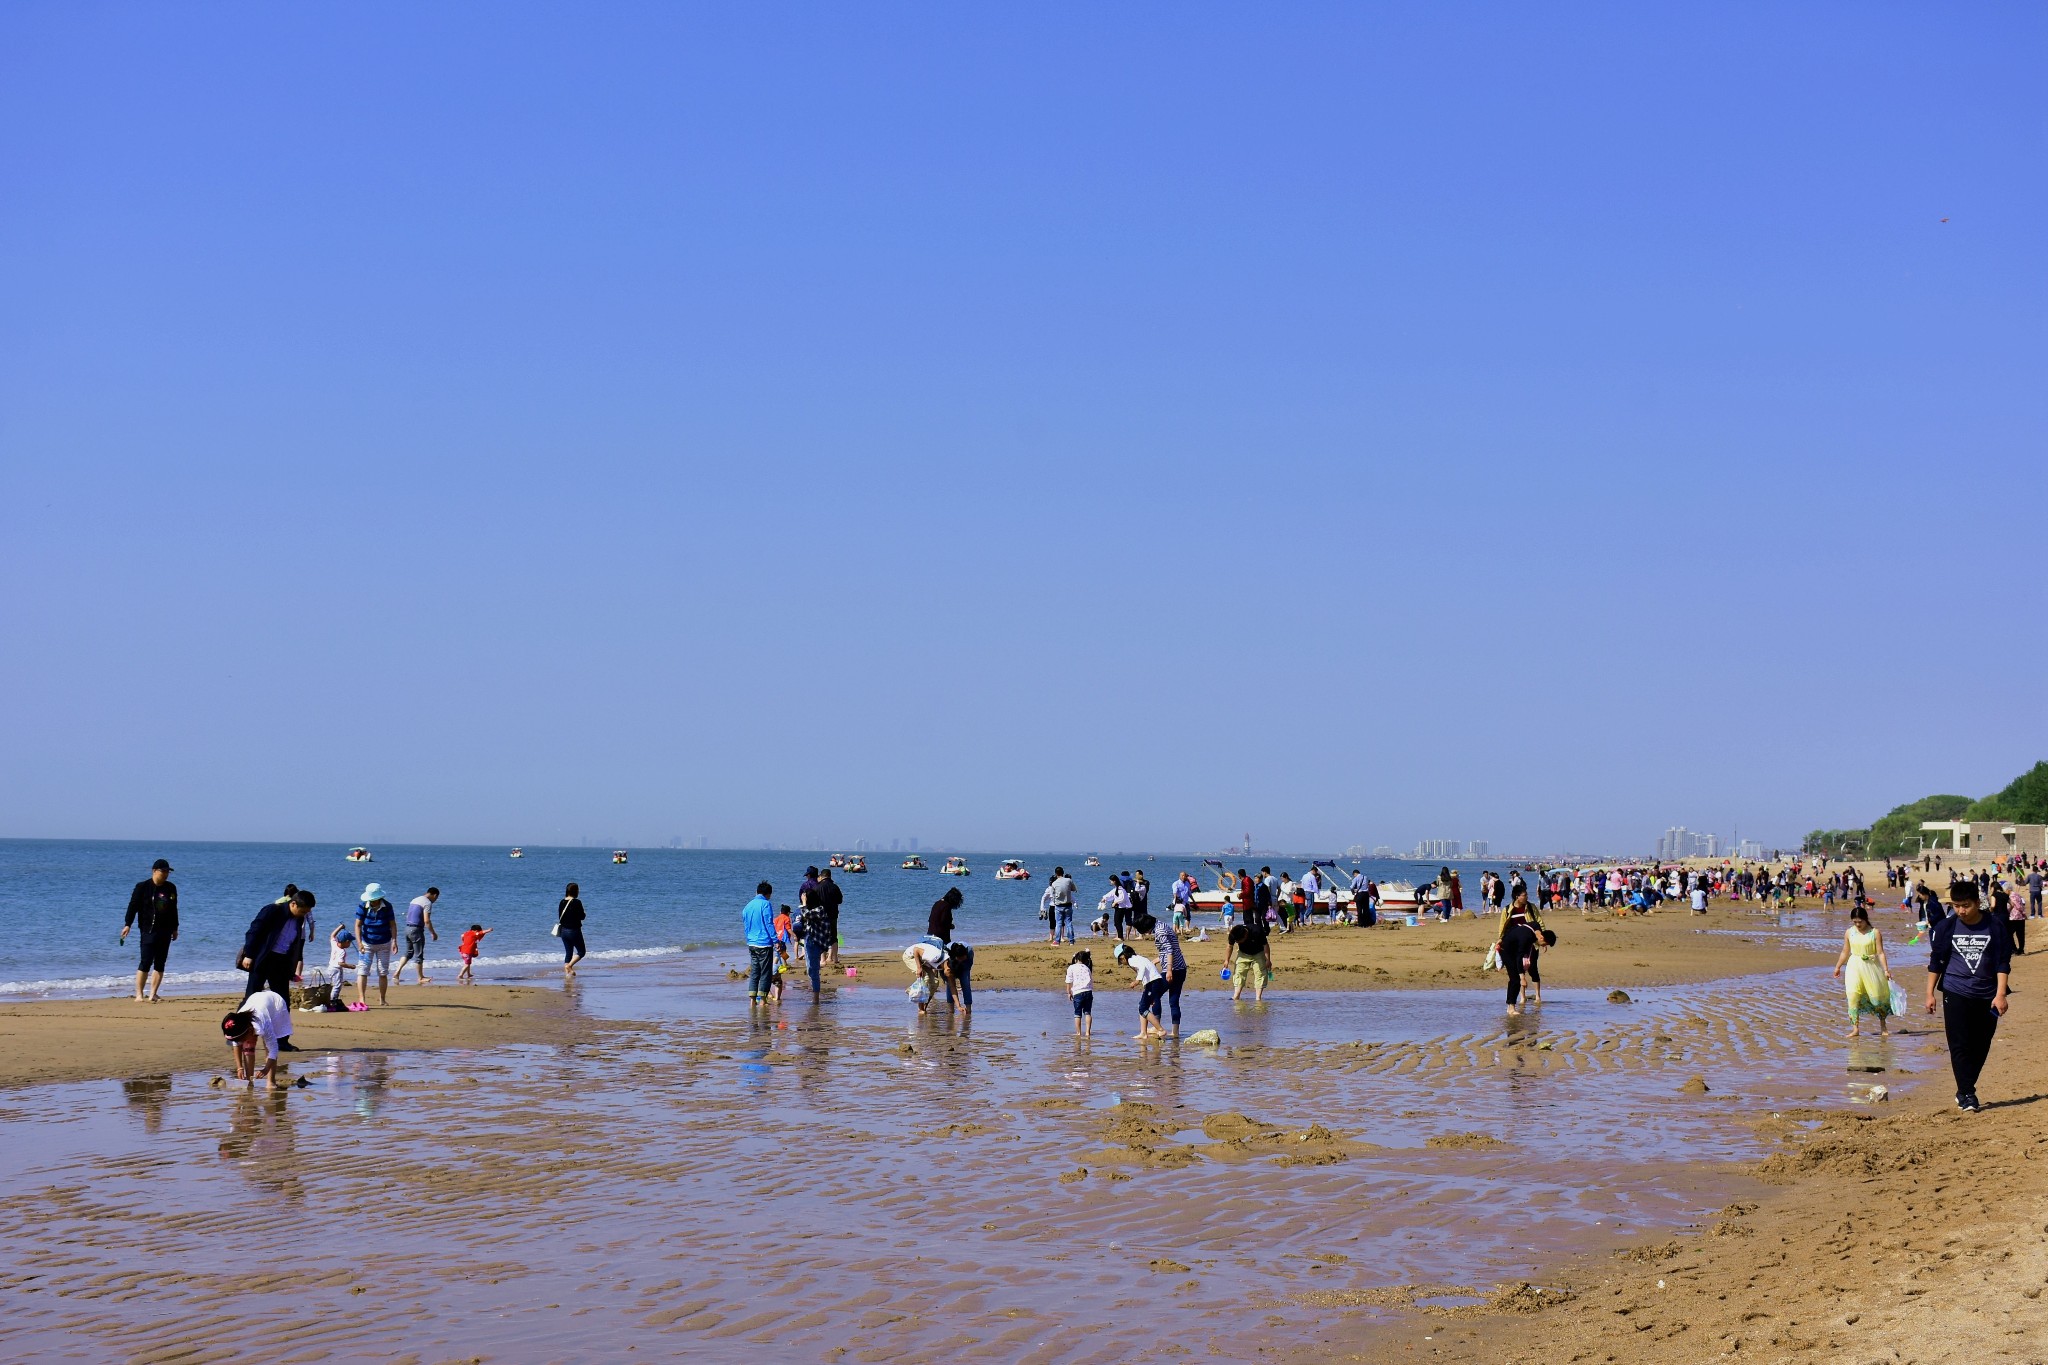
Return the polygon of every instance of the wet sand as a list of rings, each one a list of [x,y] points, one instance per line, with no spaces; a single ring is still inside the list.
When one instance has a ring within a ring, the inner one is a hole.
[[[1368,1327],[1345,1355],[1354,1359],[1428,1358],[1550,1365],[1568,1361],[1691,1362],[1714,1359],[1790,1362],[2048,1361],[2048,1064],[2040,1004],[2017,983],[2011,1010],[2000,1025],[1980,1089],[1986,1108],[1975,1116],[1956,1111],[1937,1019],[1915,1014],[1909,1026],[1933,1034],[1923,1083],[1900,1089],[1893,1073],[1868,1077],[1894,1086],[1888,1102],[1849,1110],[1789,1109],[1757,1126],[1778,1145],[1753,1168],[1759,1188],[1677,1235],[1652,1236],[1604,1255],[1575,1257],[1545,1275],[1563,1293],[1426,1313]],[[1850,1054],[1851,1064],[1887,1060],[1868,1043]],[[1917,968],[1901,975],[1918,997],[1926,976]],[[2030,958],[2015,959],[2015,983],[2032,975]]]
[[[1680,908],[1621,918],[1609,911],[1588,917],[1569,909],[1544,920],[1560,936],[1558,945],[1542,954],[1541,969],[1546,985],[1627,988],[1743,976],[1832,959],[1833,951],[1781,936],[1776,915],[1720,907],[1700,916]],[[1485,953],[1494,940],[1497,919],[1466,916],[1441,924],[1360,929],[1319,925],[1272,938],[1273,991],[1504,986],[1504,977],[1481,969]],[[1117,940],[1084,935],[1074,948],[1041,943],[977,945],[974,978],[977,988],[1058,988],[1075,947],[1092,950],[1099,982],[1115,971],[1109,958]],[[1208,942],[1184,941],[1191,990],[1226,990],[1224,934],[1210,926]],[[871,980],[908,981],[898,953],[854,954],[844,959]],[[1134,950],[1151,956],[1150,941],[1132,938]],[[972,923],[962,922],[959,936],[972,942]]]
[[[239,994],[166,997],[151,1005],[124,998],[0,1003],[0,1087],[226,1068],[229,1049],[220,1041],[219,1018],[238,1004]],[[392,988],[389,1007],[373,1004],[367,1012],[293,1013],[294,1043],[309,1052],[486,1047],[518,1041],[564,1040],[586,1035],[591,1027],[559,990],[529,987],[428,985]]]
[[[651,1353],[713,1359],[1121,1361],[1195,1355],[1386,1359],[1440,1325],[1474,1333],[1530,1319],[1507,1310],[1548,1302],[1552,1267],[1602,1265],[1648,1230],[1660,1242],[1732,1204],[1762,1204],[1775,1189],[1742,1165],[1770,1158],[1778,1131],[1756,1115],[1840,1109],[1850,1092],[1831,981],[1813,968],[1704,986],[1642,987],[1628,1006],[1561,984],[1530,1018],[1504,1021],[1492,989],[1323,992],[1308,1006],[1192,998],[1186,1025],[1220,1029],[1221,1048],[1131,1043],[1131,999],[1106,994],[1092,1046],[1073,1042],[1065,1000],[1047,991],[988,990],[971,1022],[911,1012],[894,977],[749,1020],[726,984],[635,972],[580,997],[587,1013],[642,1022],[579,1041],[409,1053],[374,1050],[295,1058],[306,1088],[267,1094],[213,1088],[193,1074],[11,1088],[0,1100],[17,1159],[0,1174],[0,1355],[61,1358],[364,1358],[547,1360]],[[1924,1073],[1928,1037],[1895,1040],[1886,1064]],[[1469,1359],[1501,1358],[1476,1336]]]

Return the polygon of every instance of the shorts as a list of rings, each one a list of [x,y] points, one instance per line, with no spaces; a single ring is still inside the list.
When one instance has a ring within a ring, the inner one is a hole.
[[[393,945],[387,942],[375,945],[360,944],[358,948],[359,956],[358,968],[359,980],[366,981],[373,974],[389,976],[393,954]]]
[[[172,940],[168,936],[162,937],[142,936],[139,942],[139,954],[138,971],[162,973],[165,969],[169,949]]]
[[[1071,997],[1071,1002],[1074,1016],[1078,1018],[1092,1015],[1093,991],[1089,990],[1076,993]]]
[[[427,933],[424,926],[407,927],[404,942],[404,958],[424,963],[427,947]]]

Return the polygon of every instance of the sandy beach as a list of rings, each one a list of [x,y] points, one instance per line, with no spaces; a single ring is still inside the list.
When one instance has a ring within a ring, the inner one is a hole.
[[[984,948],[976,1017],[916,1016],[902,998],[900,962],[873,956],[815,1007],[804,997],[752,1019],[724,974],[623,970],[567,993],[544,988],[410,988],[368,1015],[306,1015],[290,1091],[219,1089],[218,999],[44,1002],[0,1008],[8,1065],[0,1112],[28,1158],[0,1178],[1,1349],[26,1357],[69,1344],[96,1358],[227,1360],[255,1354],[523,1361],[650,1353],[830,1360],[1117,1361],[1203,1355],[1301,1360],[1610,1361],[2031,1359],[2048,1256],[2040,1230],[2043,1077],[2023,990],[1994,1050],[1981,1116],[1952,1114],[1937,1021],[1910,1016],[1892,1039],[1847,1040],[1825,950],[1843,918],[1722,911],[1627,919],[1559,917],[1543,1007],[1509,1020],[1478,961],[1491,927],[1469,919],[1430,929],[1304,931],[1279,940],[1281,983],[1263,1007],[1198,991],[1187,1023],[1220,1029],[1220,1047],[1132,1044],[1129,999],[1106,990],[1092,1046],[1074,1042],[1045,944]],[[208,1265],[220,1237],[264,1254]],[[363,1244],[412,1271],[392,1278],[361,1258]],[[348,1208],[346,1236],[305,1236]]]
[[[0,1087],[224,1068],[228,1051],[219,1038],[218,1021],[239,1001],[239,995],[185,995],[143,1005],[125,997],[0,1004]],[[425,986],[393,987],[390,1004],[361,1012],[293,1013],[294,1041],[308,1053],[402,1052],[441,1048],[486,1048],[515,1042],[564,1041],[589,1035],[593,1027],[557,989],[481,985],[472,987]]]
[[[1587,915],[1568,910],[1545,919],[1560,941],[1541,958],[1546,985],[1614,988],[1701,981],[1781,969],[1802,962],[1831,959],[1832,954],[1790,942],[1768,929],[1776,923],[1770,916],[1724,906],[1699,915],[1671,907],[1650,915],[1619,918],[1610,911]],[[1445,923],[1365,929],[1319,925],[1271,938],[1275,992],[1349,990],[1365,988],[1474,988],[1502,981],[1483,969],[1484,957],[1495,936],[1496,921],[1464,915]],[[1092,950],[1099,978],[1110,978],[1115,938],[1083,936],[1078,945],[998,944],[976,947],[975,988],[1059,988],[1062,972],[1077,947]],[[1184,941],[1191,991],[1230,990],[1220,973],[1225,963],[1224,935],[1211,927],[1208,942]],[[909,980],[898,954],[853,954],[845,960],[871,980]],[[1150,954],[1150,941],[1132,937],[1133,950]]]

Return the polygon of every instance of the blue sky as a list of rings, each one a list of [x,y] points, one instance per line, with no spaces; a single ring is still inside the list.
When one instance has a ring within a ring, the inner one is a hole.
[[[709,838],[716,844],[903,836],[981,847],[1206,847],[1244,834],[1289,849],[1477,837],[1509,849],[1646,848],[1669,822],[1785,840],[1936,790],[1990,791],[2048,752],[2042,560],[2048,15],[2033,6],[205,6],[22,5],[0,11],[0,662],[0,835],[499,841]]]

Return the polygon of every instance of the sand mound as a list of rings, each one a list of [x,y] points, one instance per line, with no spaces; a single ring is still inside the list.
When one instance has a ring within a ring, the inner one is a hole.
[[[1490,1135],[1474,1132],[1435,1135],[1427,1139],[1425,1145],[1430,1148],[1443,1149],[1494,1149],[1509,1146],[1504,1140]]]

